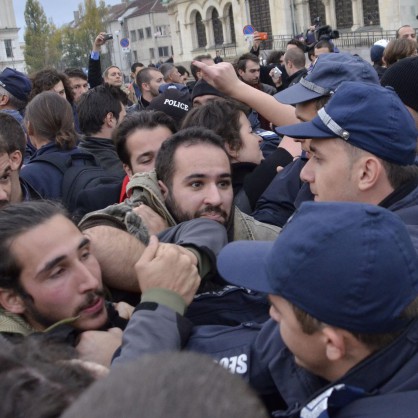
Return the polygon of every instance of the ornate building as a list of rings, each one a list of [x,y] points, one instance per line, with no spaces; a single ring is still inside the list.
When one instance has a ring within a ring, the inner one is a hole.
[[[22,72],[25,72],[25,64],[22,50],[19,41],[18,33],[20,28],[16,28],[16,20],[12,0],[0,0],[0,71],[7,67],[13,68]]]
[[[370,28],[388,30],[394,30],[404,24],[409,24],[413,27],[417,27],[418,4],[416,0],[189,0],[162,0],[166,5],[170,20],[174,52],[177,61],[190,61],[194,56],[205,53],[214,53],[216,49],[224,48],[226,52],[230,46],[234,44],[234,55],[248,50],[248,45],[244,38],[243,27],[248,24],[252,24],[257,30],[268,32],[270,40],[274,36],[287,36],[304,32],[319,17],[321,25],[328,24],[334,29],[347,31],[366,30]]]

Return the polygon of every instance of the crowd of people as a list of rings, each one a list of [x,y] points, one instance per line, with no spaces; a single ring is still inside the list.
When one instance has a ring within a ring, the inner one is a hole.
[[[247,417],[415,417],[418,401],[418,144],[418,60],[415,30],[406,24],[397,31],[397,39],[377,42],[370,50],[372,64],[355,55],[336,51],[331,39],[317,39],[308,52],[299,40],[290,40],[285,51],[272,51],[266,63],[260,64],[260,38],[256,31],[252,49],[231,64],[220,56],[198,55],[189,69],[170,61],[156,67],[133,63],[128,86],[119,67],[101,68],[100,50],[107,40],[102,32],[94,40],[86,75],[81,68],[67,68],[63,73],[49,67],[28,76],[8,67],[0,73],[0,317],[2,417],[176,417],[230,418]]]

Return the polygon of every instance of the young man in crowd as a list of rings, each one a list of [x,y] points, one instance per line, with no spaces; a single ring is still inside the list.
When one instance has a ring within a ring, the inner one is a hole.
[[[68,218],[64,210],[52,202],[43,201],[8,205],[0,211],[0,243],[2,258],[0,265],[0,313],[1,321],[0,332],[10,340],[36,332],[49,332],[76,346],[83,358],[108,365],[114,352],[121,342],[121,330],[125,326],[131,310],[127,304],[116,306],[105,301],[100,267],[96,258],[91,252],[91,243]],[[159,244],[154,238],[150,247],[154,254],[149,260],[148,273],[149,277],[170,275],[174,284],[176,274],[188,276],[187,281],[193,294],[200,282],[196,267],[196,258],[188,251],[176,245]],[[85,331],[92,331],[80,342],[75,338]],[[92,341],[97,342],[98,346],[91,346]],[[116,309],[121,312],[121,318]]]
[[[342,82],[347,81],[355,81],[378,84],[378,77],[371,65],[359,57],[348,54],[338,53],[340,54],[325,54],[319,57],[312,72],[298,83],[279,93],[275,96],[281,106],[290,104],[294,106],[296,116],[302,122],[310,120],[316,116],[317,112],[332,96]],[[309,139],[300,140],[303,151],[302,158],[298,158],[279,172],[258,201],[253,216],[260,221],[268,223],[282,227],[302,201],[311,200],[309,186],[300,180],[300,171],[306,163],[309,152]]]
[[[82,69],[78,68],[68,68],[63,71],[67,76],[70,83],[70,86],[74,96],[74,101],[76,104],[79,100],[82,94],[86,93],[89,89],[89,85],[88,83],[87,76]]]
[[[202,128],[191,128],[181,131],[171,137],[162,144],[156,160],[156,178],[154,173],[135,174],[127,188],[130,199],[119,205],[85,215],[79,226],[92,239],[95,253],[99,260],[107,283],[113,287],[131,291],[138,291],[136,276],[132,269],[136,257],[136,244],[145,235],[159,233],[176,224],[188,220],[205,218],[214,220],[225,227],[230,240],[247,239],[256,239],[273,240],[279,232],[278,228],[258,222],[234,208],[229,157],[219,137],[210,131]],[[135,227],[131,223],[140,225]]]
[[[145,110],[149,105],[152,100],[159,95],[159,88],[164,82],[163,74],[157,69],[152,67],[147,67],[142,70],[137,74],[136,78],[136,82],[141,92],[141,96],[138,100],[138,103],[128,109],[128,113]]]
[[[79,148],[84,151],[91,153],[96,157],[100,165],[108,172],[123,179],[124,173],[121,163],[116,153],[114,144],[111,139],[113,132],[123,120],[126,114],[124,103],[123,105],[124,94],[121,90],[113,86],[105,85],[101,85],[90,90],[89,94],[82,96],[78,104],[78,112],[80,129],[85,136],[82,139],[79,144]]]
[[[13,117],[7,113],[0,112],[0,208],[10,203],[16,203],[26,200],[39,199],[40,195],[22,178],[19,175],[23,162],[26,145],[26,136],[19,122]]]
[[[406,224],[416,247],[418,249],[417,207],[418,201],[418,169],[415,165],[417,132],[413,118],[397,95],[393,90],[376,85],[354,82],[344,82],[338,89],[326,106],[318,111],[318,115],[309,122],[278,128],[279,132],[295,138],[310,138],[309,151],[311,157],[301,171],[301,179],[309,184],[315,201],[336,201],[363,202],[382,206],[398,214]],[[393,119],[386,116],[393,115]]]

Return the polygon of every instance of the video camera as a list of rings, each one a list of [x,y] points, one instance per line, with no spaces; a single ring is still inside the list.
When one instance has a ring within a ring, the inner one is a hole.
[[[327,25],[323,25],[315,29],[315,37],[316,41],[325,40],[335,39],[339,38],[339,31],[335,30],[332,30],[331,26]]]

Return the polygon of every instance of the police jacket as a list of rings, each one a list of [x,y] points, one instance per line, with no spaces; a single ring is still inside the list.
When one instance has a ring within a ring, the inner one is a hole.
[[[273,321],[268,321],[267,326],[251,321],[246,322],[234,327],[218,325],[206,325],[193,327],[192,322],[181,314],[184,310],[184,302],[175,298],[165,298],[165,305],[154,302],[155,296],[145,293],[140,304],[136,308],[124,332],[122,345],[115,355],[112,365],[116,366],[121,363],[134,360],[144,354],[184,349],[201,352],[209,355],[230,371],[239,375],[253,386],[267,404],[281,405],[282,402],[268,368],[269,361],[284,347],[276,325]]]
[[[288,165],[280,172],[276,175],[257,202],[252,216],[261,222],[283,227],[289,218],[303,201],[313,200],[313,196],[310,191],[309,184],[301,182],[300,173],[307,160],[304,156],[297,159]]]
[[[418,253],[418,179],[415,179],[403,185],[392,193],[382,201],[379,205],[396,213],[404,222],[410,235],[412,241]]]
[[[403,333],[392,344],[368,357],[351,369],[339,379],[323,387],[306,401],[302,408],[296,405],[292,411],[274,414],[275,417],[341,418],[368,417],[390,418],[395,417],[412,418],[417,416],[418,400],[418,376],[416,372],[418,365],[418,319],[415,319]]]
[[[418,319],[414,320],[403,333],[392,344],[368,357],[351,369],[338,380],[330,383],[308,372],[295,364],[293,356],[282,342],[277,325],[273,320],[269,320],[262,325],[251,323],[245,323],[237,327],[206,326],[193,328],[189,321],[169,307],[150,301],[146,301],[138,305],[125,330],[121,349],[115,356],[113,365],[132,360],[144,354],[184,348],[209,354],[217,361],[232,372],[239,374],[245,379],[264,397],[277,391],[278,402],[281,406],[280,410],[275,412],[273,416],[286,418],[307,417],[313,418],[396,417],[409,418],[416,417],[418,402]]]

